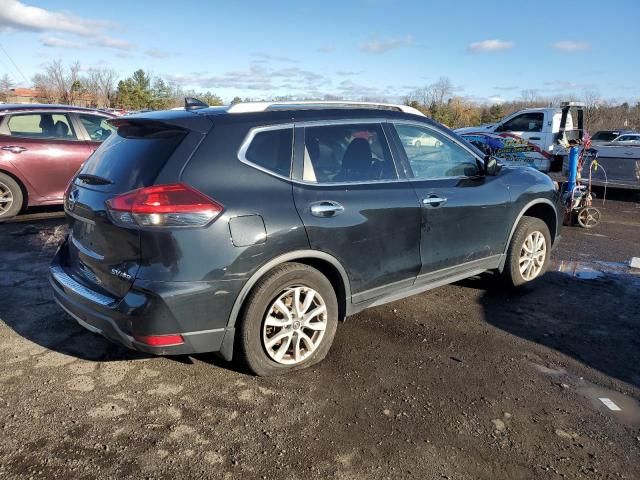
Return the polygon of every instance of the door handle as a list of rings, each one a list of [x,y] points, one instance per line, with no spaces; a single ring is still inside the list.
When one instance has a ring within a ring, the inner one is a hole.
[[[333,201],[323,201],[319,202],[312,203],[310,208],[312,216],[321,217],[330,217],[338,215],[344,211],[344,207],[338,203]]]
[[[18,154],[22,152],[27,150],[25,147],[12,145],[13,146],[4,146],[0,147],[2,150],[6,151],[10,151],[11,153]]]
[[[426,206],[435,208],[440,206],[446,203],[448,199],[432,195],[422,200],[423,205]]]
[[[541,137],[530,137],[530,140],[541,140]]]

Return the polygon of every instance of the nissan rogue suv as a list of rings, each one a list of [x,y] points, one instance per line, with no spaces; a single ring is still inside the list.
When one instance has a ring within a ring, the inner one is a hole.
[[[547,268],[550,252],[558,238],[562,216],[558,193],[549,177],[531,168],[501,168],[493,157],[486,157],[456,134],[407,106],[336,103],[248,103],[209,108],[189,100],[184,110],[148,113],[109,120],[115,131],[87,161],[70,184],[64,199],[70,230],[51,264],[50,277],[57,303],[84,327],[133,349],[154,354],[188,354],[217,351],[226,359],[239,359],[256,375],[273,375],[314,365],[326,356],[340,321],[366,308],[389,302],[488,271],[499,271],[514,286],[539,278]]]

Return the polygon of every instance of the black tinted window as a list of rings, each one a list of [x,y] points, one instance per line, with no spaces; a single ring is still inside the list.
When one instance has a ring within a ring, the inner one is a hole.
[[[507,122],[503,126],[502,131],[525,132],[541,132],[543,127],[544,117],[544,113],[527,113],[515,117]]]
[[[116,133],[109,136],[87,161],[82,168],[81,173],[97,176],[111,181],[120,191],[151,185],[160,171],[187,133],[183,130],[173,129],[163,125],[127,123],[119,127]]]
[[[303,179],[309,182],[355,182],[385,180],[397,178],[395,168],[380,124],[371,124],[357,124],[331,125],[305,128],[305,149]]]
[[[592,140],[597,141],[611,141],[618,137],[618,133],[616,132],[597,132],[592,138]]]
[[[254,137],[245,155],[246,159],[251,162],[272,172],[286,177],[290,176],[292,150],[293,128],[285,128],[258,132]]]

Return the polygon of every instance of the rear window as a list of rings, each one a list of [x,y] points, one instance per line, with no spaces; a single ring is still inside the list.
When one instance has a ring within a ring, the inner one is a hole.
[[[130,123],[120,124],[116,132],[110,135],[85,163],[80,173],[99,177],[110,181],[112,186],[117,186],[118,190],[123,191],[151,185],[162,168],[186,135],[186,130],[168,127],[164,124],[147,123]]]

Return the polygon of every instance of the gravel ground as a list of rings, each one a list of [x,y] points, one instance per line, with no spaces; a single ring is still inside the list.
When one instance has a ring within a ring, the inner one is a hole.
[[[623,263],[640,254],[640,204],[633,194],[619,194],[603,208],[603,223],[592,231],[565,227],[561,244],[554,253],[554,269],[534,285],[519,292],[505,291],[490,274],[360,313],[340,326],[330,356],[315,368],[278,378],[252,378],[212,355],[180,358],[146,357],[126,350],[82,329],[53,303],[46,278],[48,262],[65,230],[63,219],[53,211],[20,217],[18,222],[0,225],[0,426],[0,478],[306,478],[368,479],[373,478],[472,479],[640,478],[640,275],[634,275]],[[609,398],[623,410],[612,412],[597,398]]]

